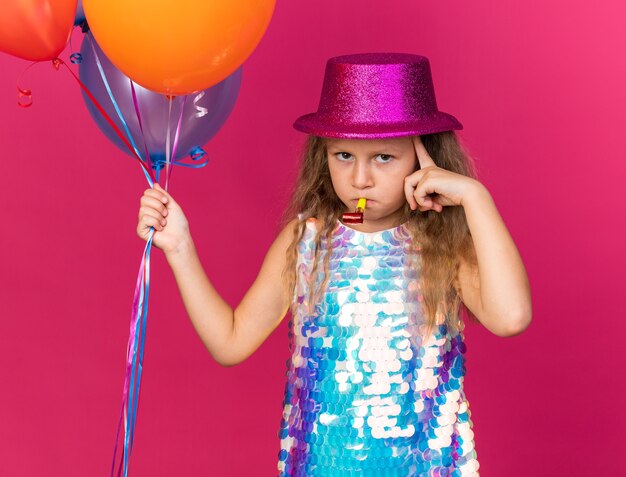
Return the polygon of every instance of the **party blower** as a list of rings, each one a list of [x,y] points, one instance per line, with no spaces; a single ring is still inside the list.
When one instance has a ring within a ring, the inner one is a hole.
[[[359,223],[363,223],[363,213],[365,209],[366,205],[366,198],[359,198],[356,208],[355,212],[347,213],[343,213],[342,216],[343,222],[351,224]]]

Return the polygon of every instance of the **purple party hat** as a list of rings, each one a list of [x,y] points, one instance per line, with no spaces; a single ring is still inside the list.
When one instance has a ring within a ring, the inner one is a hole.
[[[429,134],[463,128],[462,124],[452,115],[438,110],[434,91],[429,62],[426,57],[412,54],[392,53],[367,53],[334,57],[327,62],[320,102],[317,112],[298,117],[293,126],[297,131],[324,137],[372,139]]]

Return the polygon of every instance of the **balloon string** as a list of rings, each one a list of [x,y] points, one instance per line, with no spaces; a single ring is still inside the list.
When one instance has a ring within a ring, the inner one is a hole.
[[[151,229],[139,270],[133,303],[127,358],[127,367],[122,404],[124,419],[124,450],[118,471],[118,477],[123,469],[124,477],[128,475],[129,462],[134,444],[134,439],[138,405],[140,396],[148,309],[148,301],[150,286],[150,254],[153,236],[155,229]],[[181,127],[185,98],[182,103],[171,156],[175,154]],[[112,465],[112,476],[114,472],[116,456],[120,430],[120,425],[118,421],[118,427]],[[169,126],[170,122],[168,117],[167,146],[166,166],[170,166],[169,145],[170,130]],[[133,98],[139,122],[142,123],[134,88],[131,82]],[[166,186],[171,170],[166,169]],[[168,98],[170,102],[168,115],[171,115],[171,107],[172,99]],[[157,182],[159,170],[157,168]]]
[[[112,104],[119,118],[128,138],[131,143],[136,156],[140,156],[140,154],[126,121],[125,120],[117,102],[113,94],[103,67],[102,65],[90,32],[87,32],[86,37],[94,56],[97,67],[101,78]]]
[[[179,117],[175,133],[174,141],[171,155],[171,159],[176,157],[177,148],[181,129],[184,110],[186,105],[187,97],[185,94],[180,108]],[[169,179],[170,179],[173,168],[174,167],[170,167],[166,177],[166,190],[168,190]],[[169,161],[173,164],[184,165],[176,161]]]
[[[152,228],[144,251],[136,285],[131,318],[130,332],[127,353],[127,364],[122,403],[122,414],[124,425],[124,449],[118,472],[118,477],[123,470],[124,477],[128,476],[129,463],[134,441],[134,435],[142,374],[150,282],[150,253],[154,228]],[[130,143],[88,89],[70,68],[61,60],[57,58],[52,63],[57,70],[60,65],[64,65],[100,112],[131,152],[139,161],[145,176],[151,187],[154,187],[155,179],[151,170],[146,168],[140,155],[135,145]],[[120,422],[118,426],[114,451],[111,475],[114,473],[116,456],[120,429]],[[111,95],[107,82],[107,89]],[[129,132],[129,138],[133,139]],[[121,117],[121,112],[117,112]]]
[[[150,257],[154,228],[151,228],[141,262],[136,283],[131,316],[130,331],[127,350],[126,371],[123,391],[122,410],[118,424],[111,471],[111,477],[113,477],[120,433],[121,422],[124,421],[124,448],[118,468],[118,477],[122,474],[127,477],[129,464],[134,441],[134,434],[140,391],[146,331],[146,325],[148,310],[148,301],[150,286]]]
[[[130,459],[133,449],[138,406],[140,397],[148,308],[148,302],[150,287],[150,254],[153,236],[155,229],[151,228],[138,275],[132,309],[130,331],[127,353],[127,365],[122,404],[122,411],[118,425],[111,472],[111,477],[114,473],[122,416],[124,424],[124,449],[118,469],[118,477],[122,474],[127,477]],[[131,81],[130,85],[135,109],[147,152],[140,111],[133,82]],[[174,142],[173,154],[174,155],[182,122],[182,111],[181,109]],[[157,168],[156,182],[158,182],[158,174],[161,168]],[[169,119],[168,121],[168,139],[169,137]],[[169,115],[171,115],[171,98]],[[171,162],[168,155],[167,164]],[[169,154],[169,143],[167,150]]]
[[[158,157],[154,158],[151,157],[145,138],[145,133],[143,129],[143,123],[135,87],[135,83],[129,79],[133,102],[139,126],[144,142],[144,147],[151,167],[157,171],[157,182],[159,179],[160,171],[163,167],[164,162],[167,163],[163,159]],[[184,95],[183,104],[180,111],[178,123],[175,135],[173,150],[169,161],[171,166],[180,166],[197,169],[207,165],[209,159],[205,159],[203,162],[196,164],[187,164],[175,159],[176,155],[177,147],[181,129],[185,105],[188,97]],[[196,161],[205,156],[206,152],[197,145],[189,153],[191,160]],[[166,176],[167,180],[171,176],[172,168]],[[169,117],[171,114],[171,110],[168,114],[168,126],[170,123]],[[165,189],[168,190],[168,184],[166,180],[166,185]],[[166,151],[169,151],[169,146],[166,146]],[[171,136],[168,130],[167,137]]]
[[[139,319],[143,305],[145,281],[145,251],[137,280],[139,285],[139,297],[137,297],[137,287],[133,304],[133,313],[131,317],[131,331],[129,335],[130,351],[127,357],[127,370],[125,382],[125,393],[123,401],[126,407],[125,412],[126,419],[125,424],[123,462],[124,477],[127,475],[132,449],[132,441],[134,436],[132,424],[133,426],[132,404],[136,385],[135,376],[137,365],[137,350],[138,342],[141,332],[141,320]]]
[[[61,59],[57,58],[53,61],[53,65],[57,70],[63,64],[77,82],[85,93],[114,130],[129,150],[134,157],[138,160],[146,178],[152,187],[155,179],[155,178],[150,169],[146,168],[142,159],[135,151],[130,143],[114,122],[95,98],[89,90],[73,71]]]
[[[148,300],[150,285],[150,254],[152,242],[151,236],[146,246],[145,259],[145,275],[144,279],[145,287],[145,307],[143,301],[144,289],[142,289],[142,304],[141,331],[139,351],[139,359],[136,363],[137,372],[136,393],[133,393],[131,405],[132,405],[129,419],[130,423],[130,453],[132,451],[134,440],[134,434],[141,387],[142,367],[145,346],[146,326],[148,311]],[[150,230],[152,234],[154,229]]]
[[[127,475],[130,456],[132,449],[132,413],[131,402],[132,404],[135,388],[135,371],[137,364],[137,348],[139,337],[141,333],[141,322],[140,318],[144,301],[146,251],[144,250],[136,284],[131,317],[130,329],[127,356],[127,365],[124,388],[123,399],[125,422],[123,465],[124,475]],[[148,244],[145,245],[147,250]]]
[[[153,167],[152,161],[147,144],[143,127],[142,117],[141,116],[137,97],[136,92],[133,80],[129,79],[134,108],[143,140],[146,156],[148,160],[151,167]],[[158,174],[158,168],[156,173]],[[157,176],[157,182],[158,180],[158,175]]]
[[[172,103],[173,99],[171,96],[167,96],[168,104],[168,114],[166,134],[166,147],[165,145],[166,153],[165,165],[166,181],[165,188],[167,191],[168,185],[167,180],[168,180],[170,164],[171,156],[170,157],[171,152],[170,145],[171,136],[170,132],[171,126],[171,117]]]

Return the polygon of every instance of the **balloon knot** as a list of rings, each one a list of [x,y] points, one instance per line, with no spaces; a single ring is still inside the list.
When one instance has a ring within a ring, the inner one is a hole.
[[[56,58],[52,60],[52,64],[55,69],[58,70],[62,64],[64,64],[63,60],[60,59],[60,58]]]
[[[163,169],[166,163],[166,161],[164,157],[158,156],[155,155],[150,158],[152,163],[152,169],[159,171]]]

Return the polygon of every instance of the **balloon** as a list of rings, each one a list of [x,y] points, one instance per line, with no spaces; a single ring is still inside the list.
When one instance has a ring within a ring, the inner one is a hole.
[[[23,59],[34,61],[54,60],[65,47],[68,42],[76,12],[77,0],[0,0],[0,50]]]
[[[78,0],[77,8],[76,10],[74,22],[74,26],[78,26],[79,25],[86,20],[83,7],[82,4],[82,0]]]
[[[188,97],[184,107],[175,160],[194,153],[198,147],[202,146],[218,132],[230,114],[235,104],[241,84],[242,68],[239,68],[231,75],[213,87]],[[81,49],[82,61],[79,65],[79,77],[92,94],[113,120],[121,131],[125,130],[103,82],[91,44],[93,43],[113,96],[127,125],[141,156],[145,157],[145,148],[132,96],[129,79],[111,63],[91,36],[85,36]],[[169,102],[165,96],[135,85],[135,90],[143,127],[143,134],[152,162],[164,162],[166,155],[166,142]],[[83,92],[83,98],[92,117],[100,129],[112,142],[126,153],[131,153],[87,96]],[[183,97],[178,97],[173,100],[170,120],[171,140],[172,145],[178,121]]]
[[[92,32],[98,43],[109,58],[122,72],[147,89],[169,95],[187,94],[213,86],[235,71],[250,55],[264,34],[273,13],[275,0],[92,0],[83,0],[84,9]]]

